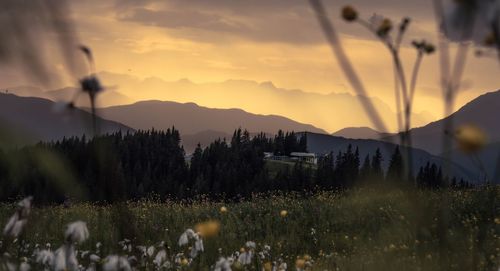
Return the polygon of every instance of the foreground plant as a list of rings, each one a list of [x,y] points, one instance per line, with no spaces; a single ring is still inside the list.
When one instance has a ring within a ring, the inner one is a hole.
[[[367,20],[361,18],[356,10],[351,6],[345,6],[341,13],[344,20],[351,23],[355,21],[375,35],[385,46],[389,51],[391,55],[394,67],[395,89],[395,101],[397,112],[397,117],[399,132],[403,131],[400,135],[400,144],[407,146],[405,156],[405,175],[408,180],[412,179],[412,155],[410,149],[412,147],[411,132],[411,121],[412,111],[418,76],[423,56],[432,54],[435,50],[435,46],[424,40],[412,42],[413,47],[417,50],[417,54],[410,81],[408,82],[403,66],[400,52],[404,37],[411,21],[408,17],[402,19],[395,29],[392,21],[388,18],[376,14]],[[403,109],[403,114],[404,118],[401,117],[401,109]]]

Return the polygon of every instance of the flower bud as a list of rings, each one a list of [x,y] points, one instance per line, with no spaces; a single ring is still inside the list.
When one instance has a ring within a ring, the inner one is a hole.
[[[347,21],[350,22],[354,21],[358,18],[358,14],[356,10],[351,6],[345,6],[342,10],[342,18]]]

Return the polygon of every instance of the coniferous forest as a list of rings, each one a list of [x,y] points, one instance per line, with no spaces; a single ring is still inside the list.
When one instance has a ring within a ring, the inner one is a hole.
[[[307,136],[297,137],[295,133],[279,131],[273,138],[261,133],[252,137],[248,131],[236,130],[230,140],[218,139],[205,148],[197,147],[190,159],[185,159],[185,153],[181,144],[181,137],[178,130],[174,128],[165,131],[140,131],[133,133],[114,133],[93,138],[73,137],[50,143],[41,143],[12,150],[5,150],[0,153],[0,177],[3,183],[0,193],[0,201],[12,200],[25,195],[33,195],[41,203],[61,203],[73,197],[102,202],[112,202],[138,199],[153,196],[180,199],[203,195],[215,199],[235,199],[248,197],[255,193],[261,193],[274,191],[291,192],[306,192],[343,189],[362,184],[374,184],[378,182],[403,183],[403,162],[399,148],[395,149],[393,155],[388,158],[382,157],[380,150],[361,159],[358,148],[350,145],[346,150],[340,150],[336,153],[332,152],[319,158],[317,166],[301,162],[285,163],[264,160],[264,152],[271,152],[277,155],[288,155],[292,152],[307,152]],[[439,188],[444,182],[444,177],[440,168],[434,164],[426,164],[415,177],[418,185],[424,188]],[[37,160],[41,153],[49,153],[61,159],[59,167],[67,169],[58,182],[45,168],[44,163]],[[391,159],[386,173],[382,167],[382,159]],[[465,184],[453,179],[452,183],[463,186]]]

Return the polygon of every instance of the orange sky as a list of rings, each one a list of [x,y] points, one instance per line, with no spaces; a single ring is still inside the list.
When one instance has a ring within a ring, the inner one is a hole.
[[[134,1],[121,0],[105,1],[70,1],[80,41],[93,48],[98,70],[132,76],[140,79],[156,77],[166,81],[172,81],[187,78],[196,83],[219,82],[231,79],[242,79],[260,82],[271,81],[278,87],[322,94],[352,92],[338,67],[306,1],[298,0],[263,1],[204,0]],[[394,110],[392,68],[389,53],[378,41],[358,25],[350,25],[338,19],[341,7],[348,2],[357,7],[365,18],[376,12],[396,19],[409,14],[413,19],[402,53],[408,75],[416,54],[410,46],[410,40],[425,38],[431,41],[436,41],[435,26],[429,1],[423,1],[357,0],[353,1],[325,1],[336,26],[340,31],[346,49],[369,91],[369,95],[380,99]],[[464,87],[457,102],[458,106],[483,93],[497,89],[499,66],[495,59],[477,58],[471,52],[463,81]],[[436,119],[442,116],[442,104],[439,86],[438,57],[434,55],[424,59],[414,107],[416,112],[425,111]],[[326,125],[328,120],[323,119],[312,124],[332,132],[336,127]],[[206,96],[199,104],[216,107],[218,103]],[[134,96],[127,87],[119,84],[117,91],[129,96]],[[75,81],[72,77],[59,78],[67,85]],[[55,61],[55,70],[65,70],[64,64]],[[14,72],[6,67],[0,67],[0,73],[9,74]],[[252,106],[253,113],[270,113],[260,111],[258,106]],[[260,97],[256,96],[247,102],[258,104]],[[153,93],[149,99],[156,98]],[[301,108],[289,108],[296,111]]]

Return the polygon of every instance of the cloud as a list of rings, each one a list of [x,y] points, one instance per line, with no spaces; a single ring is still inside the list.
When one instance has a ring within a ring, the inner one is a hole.
[[[316,44],[324,42],[324,38],[306,0],[255,0],[251,1],[235,0],[193,0],[143,1],[115,0],[116,17],[120,20],[144,25],[164,28],[170,33],[179,37],[200,41],[215,43],[241,39],[250,40],[258,42],[278,42],[299,44]],[[360,38],[373,39],[372,35],[360,27],[349,25],[340,21],[339,14],[341,7],[347,4],[355,5],[365,17],[369,17],[374,13],[382,14],[390,17],[397,21],[402,17],[410,15],[418,22],[426,22],[433,19],[430,3],[424,6],[420,1],[396,1],[386,0],[380,1],[356,0],[352,1],[334,0],[327,1],[325,3],[329,12],[336,24],[341,25],[343,32]],[[420,27],[414,31],[420,36],[425,35],[426,30]]]

